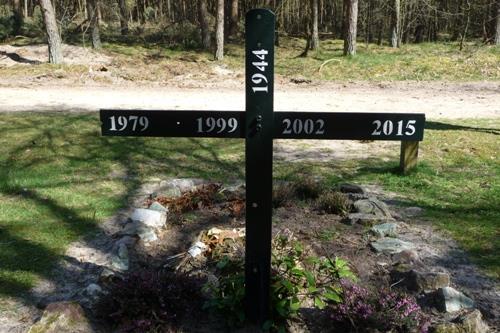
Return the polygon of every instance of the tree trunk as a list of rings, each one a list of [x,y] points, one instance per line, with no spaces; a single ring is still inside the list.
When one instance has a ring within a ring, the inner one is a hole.
[[[87,5],[88,19],[90,23],[91,34],[92,38],[92,47],[95,49],[99,49],[102,47],[101,44],[99,28],[99,21],[97,7],[97,0],[87,0]]]
[[[209,16],[207,8],[207,0],[198,0],[199,17],[201,33],[201,37],[202,45],[203,49],[208,50],[211,48],[211,40],[209,24],[208,17]]]
[[[215,59],[219,61],[223,60],[224,54],[224,0],[217,0],[217,9],[216,32],[216,48]]]
[[[394,48],[399,48],[400,46],[401,41],[400,26],[400,0],[394,0],[393,5],[394,7],[392,12],[391,33],[391,46]]]
[[[13,3],[14,16],[14,20],[13,31],[14,35],[20,35],[23,22],[23,16],[22,11],[21,4],[20,0],[14,0]]]
[[[234,37],[236,37],[238,30],[239,16],[238,5],[239,1],[237,0],[232,0],[231,3],[230,23],[229,28],[229,36]]]
[[[311,49],[314,50],[318,50],[319,48],[320,43],[319,38],[318,19],[318,0],[311,0],[311,15],[312,13],[311,31],[312,35],[311,36]]]
[[[49,62],[53,64],[59,64],[63,62],[61,40],[58,29],[56,21],[55,13],[54,9],[50,0],[39,0],[41,8],[43,12],[44,21],[46,29],[48,41],[49,58]]]
[[[344,55],[356,55],[356,45],[357,29],[358,7],[358,0],[344,0],[345,15],[344,22],[344,27],[345,31],[344,34]]]
[[[129,31],[128,22],[128,11],[127,7],[126,0],[118,0],[118,3],[120,11],[120,19],[121,35],[127,35]]]
[[[497,0],[496,3],[496,12],[495,35],[494,44],[496,45],[500,45],[500,0]]]

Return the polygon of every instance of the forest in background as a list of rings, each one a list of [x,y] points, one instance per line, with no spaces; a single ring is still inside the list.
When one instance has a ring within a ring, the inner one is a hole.
[[[115,41],[126,41],[138,38],[149,43],[156,43],[169,47],[178,47],[209,50],[213,51],[216,59],[223,59],[225,42],[242,40],[244,13],[253,8],[269,8],[277,14],[277,36],[294,36],[306,38],[307,42],[303,55],[307,55],[307,51],[318,49],[322,39],[344,39],[344,55],[354,55],[356,51],[356,41],[390,45],[394,47],[409,43],[457,41],[461,50],[465,41],[473,40],[485,44],[500,44],[500,0],[275,0],[1,0],[0,5],[0,42],[22,36],[40,39],[49,43],[49,62],[62,63],[61,41],[78,43],[85,35],[96,49],[101,48],[101,39],[111,39]]]

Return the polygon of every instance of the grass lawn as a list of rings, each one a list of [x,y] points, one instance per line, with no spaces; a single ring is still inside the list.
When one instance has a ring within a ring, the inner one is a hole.
[[[235,140],[172,138],[101,138],[98,116],[94,114],[36,113],[24,114],[1,114],[0,121],[0,295],[15,296],[33,286],[39,276],[49,278],[50,269],[69,243],[85,235],[89,237],[98,230],[101,222],[125,205],[128,196],[146,179],[170,176],[207,178],[215,180],[242,179],[244,175],[243,140]],[[451,122],[429,122],[421,149],[422,155],[420,168],[406,177],[393,172],[398,160],[387,162],[373,156],[369,160],[317,163],[275,163],[275,178],[292,178],[300,171],[321,174],[333,184],[339,180],[383,185],[385,189],[404,194],[408,199],[407,205],[418,205],[426,209],[426,218],[448,232],[466,248],[473,258],[487,273],[498,278],[500,274],[500,167],[498,149],[500,145],[500,120],[458,120]]]
[[[342,57],[343,40],[323,39],[320,52],[310,52],[307,58],[297,57],[302,53],[305,46],[305,39],[289,37],[280,37],[280,46],[276,48],[275,70],[277,74],[292,78],[298,76],[318,80],[349,81],[396,81],[403,80],[426,81],[434,80],[455,81],[500,80],[500,47],[485,45],[479,42],[468,42],[463,51],[459,51],[458,42],[448,42],[413,44],[404,44],[398,49],[383,45],[358,43],[357,55],[353,57]],[[103,53],[111,57],[114,61],[108,66],[112,76],[129,81],[160,83],[187,73],[194,78],[205,75],[216,64],[225,65],[234,70],[243,71],[244,61],[244,43],[225,45],[225,59],[219,63],[213,61],[213,54],[194,49],[168,45],[136,36],[124,38],[104,33],[103,38]],[[0,68],[0,77],[37,76],[55,78],[74,78],[79,84],[82,77],[88,74],[88,66],[76,65],[57,65],[42,64],[35,66],[16,66]],[[40,40],[26,38],[12,41],[13,45],[22,46],[40,42]],[[81,41],[73,40],[74,45],[82,45]],[[107,78],[98,78],[106,83]]]

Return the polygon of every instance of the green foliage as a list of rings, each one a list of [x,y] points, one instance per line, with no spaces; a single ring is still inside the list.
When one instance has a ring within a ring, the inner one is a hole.
[[[297,180],[295,184],[295,190],[297,195],[301,200],[314,199],[318,198],[324,189],[321,183],[312,177],[308,176],[303,176]]]
[[[290,182],[275,182],[273,185],[273,207],[276,208],[284,206],[290,202],[295,196],[296,188],[294,184]]]
[[[205,292],[210,294],[210,298],[205,303],[203,308],[223,315],[229,328],[242,325],[245,321],[244,302],[245,289],[244,262],[240,259],[229,258],[226,256],[219,261],[216,266],[219,277],[216,283],[208,282],[204,287]]]
[[[270,321],[265,324],[265,330],[284,331],[288,320],[297,316],[304,303],[309,303],[321,311],[329,304],[340,302],[342,290],[339,283],[343,279],[355,280],[356,278],[345,260],[338,258],[333,259],[310,256],[301,243],[284,236],[277,236],[273,242],[271,273],[271,302],[272,316]],[[243,311],[244,289],[243,260],[238,258],[229,259],[225,257],[217,265],[219,280],[215,283],[207,283],[204,289],[211,294],[211,298],[205,303],[205,308],[222,314],[230,327],[238,326],[244,324],[245,316]]]
[[[0,41],[8,38],[13,36],[15,27],[15,20],[13,15],[8,15],[10,16],[4,16],[0,17]]]
[[[316,204],[317,208],[327,213],[332,214],[337,214],[343,216],[347,215],[349,213],[351,204],[350,203],[347,196],[343,193],[336,191],[327,191],[319,196],[317,200],[316,199]]]

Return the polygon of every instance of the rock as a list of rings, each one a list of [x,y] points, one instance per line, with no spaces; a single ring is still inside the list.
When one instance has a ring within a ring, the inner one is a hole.
[[[150,228],[146,226],[139,226],[136,230],[136,232],[137,236],[141,239],[144,244],[147,245],[158,240],[158,238],[154,230],[155,229]]]
[[[418,292],[429,292],[434,291],[440,288],[444,288],[449,286],[450,282],[450,278],[449,274],[442,272],[423,272],[412,269],[410,270],[402,271],[399,265],[398,267],[391,271],[391,278],[392,282],[396,282],[401,281],[401,285],[405,285],[408,290]]]
[[[372,233],[376,235],[376,236],[383,237],[387,236],[392,237],[396,236],[397,234],[398,225],[395,223],[385,223],[381,224],[375,225],[370,229]]]
[[[383,202],[374,198],[369,199],[364,199],[355,201],[353,205],[356,212],[364,214],[370,214],[381,217],[392,218],[391,214],[387,205]]]
[[[116,254],[112,256],[112,267],[117,270],[120,271],[127,271],[129,268],[129,258],[127,246],[122,243],[118,245],[117,249]]]
[[[474,301],[470,298],[464,295],[462,292],[458,291],[451,287],[439,288],[435,295],[435,300],[437,308],[441,311],[448,313],[458,311],[462,309],[469,309],[474,308]]]
[[[438,325],[434,330],[435,333],[486,333],[490,331],[488,325],[482,320],[482,316],[480,311],[476,309],[471,312],[466,313],[461,315],[452,322]]]
[[[413,278],[409,281],[412,281],[413,285],[411,289],[417,291],[433,291],[442,288],[449,287],[450,283],[450,274],[443,272],[426,272],[412,271],[411,277]]]
[[[165,213],[169,210],[168,209],[156,201],[152,203],[148,209],[160,212]]]
[[[415,265],[415,264],[420,265],[421,263],[420,257],[416,250],[404,250],[400,252],[393,255],[392,258],[393,262],[396,263],[404,264]]]
[[[130,235],[126,235],[123,237],[115,243],[115,247],[119,247],[121,243],[128,247],[131,246],[135,245],[135,244],[137,241],[138,240],[134,237],[128,236]]]
[[[407,207],[402,211],[405,216],[408,217],[414,217],[422,215],[424,211],[424,209],[419,207]]]
[[[165,180],[160,182],[160,186],[158,190],[162,195],[165,195],[165,191],[168,191],[172,189],[176,189],[180,192],[188,191],[193,189],[197,186],[205,183],[205,181],[201,179],[179,178],[177,179],[173,179]]]
[[[94,300],[98,299],[103,293],[103,292],[102,288],[98,285],[94,283],[93,283],[89,285],[84,289],[84,294],[90,298]]]
[[[340,192],[345,193],[366,194],[363,188],[357,185],[353,184],[345,183],[341,183],[343,184],[339,184],[338,188]]]
[[[370,243],[373,248],[379,253],[392,254],[398,253],[405,250],[411,250],[415,248],[414,244],[409,242],[404,241],[397,238],[383,238],[379,240]]]
[[[391,220],[385,217],[377,216],[372,214],[356,213],[352,213],[347,216],[347,217],[343,219],[343,222],[350,225],[359,224],[367,226],[372,226],[377,224],[386,223]]]
[[[131,218],[132,222],[137,223],[156,228],[162,228],[166,223],[166,216],[165,212],[161,212],[149,209],[137,208],[132,214]]]
[[[30,328],[29,333],[92,333],[94,332],[89,321],[86,317],[83,308],[78,303],[70,302],[60,302],[49,304],[44,311],[41,319]]]

